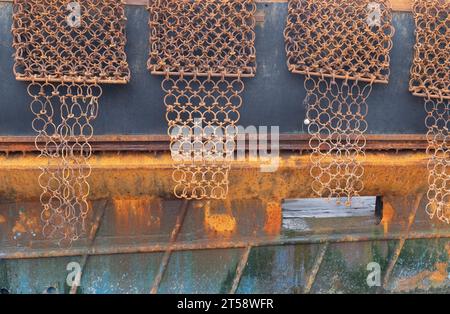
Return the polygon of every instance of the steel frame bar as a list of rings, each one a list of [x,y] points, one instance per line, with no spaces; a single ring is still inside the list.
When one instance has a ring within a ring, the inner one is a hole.
[[[93,151],[145,151],[162,152],[169,151],[169,137],[165,135],[143,135],[139,136],[131,135],[103,135],[99,136],[92,136],[91,143]],[[390,135],[374,134],[368,134],[367,139],[366,150],[425,150],[428,144],[425,135],[421,134],[394,134]],[[25,136],[0,136],[0,152],[36,152],[35,137]],[[279,141],[279,149],[282,151],[305,151],[309,150],[309,144],[310,136],[306,134],[280,134]],[[270,136],[267,140],[270,141]]]
[[[149,294],[156,294],[158,291],[161,282],[166,270],[172,254],[172,248],[171,250],[172,245],[176,243],[177,238],[181,229],[186,216],[187,210],[189,206],[189,200],[184,200],[181,206],[180,212],[178,216],[173,230],[170,238],[170,242],[165,252],[163,257],[159,268],[158,273],[155,277]]]
[[[421,201],[423,197],[423,194],[418,194],[415,199],[413,203],[413,207],[408,220],[408,224],[404,232],[403,237],[400,238],[395,250],[390,260],[384,276],[383,281],[382,288],[386,289],[389,283],[390,277],[398,259],[401,253],[405,243],[408,238],[412,224],[414,223],[417,212]]]
[[[109,200],[105,200],[103,206],[101,206],[101,208],[100,212],[97,216],[95,221],[91,229],[88,240],[89,242],[89,247],[92,247],[94,245],[96,237],[100,228],[106,209]],[[81,270],[80,277],[80,283],[82,282],[81,281],[85,266],[86,266],[89,255],[88,254],[84,254],[80,263]],[[76,294],[78,289],[78,287],[75,281],[70,290],[70,294]]]
[[[319,271],[323,261],[323,259],[327,251],[329,244],[329,242],[325,242],[325,243],[321,245],[318,253],[316,257],[315,262],[307,279],[305,284],[304,293],[306,294],[310,293],[311,288],[314,284],[318,271]]]
[[[252,246],[247,246],[249,247],[246,247],[237,266],[235,276],[233,280],[232,286],[230,290],[229,294],[235,294],[239,286],[240,281],[248,261],[249,256],[251,251]]]
[[[380,241],[399,240],[405,237],[403,233],[391,234],[387,236],[374,235],[373,233],[360,234],[350,235],[346,234],[342,235],[308,235],[287,239],[280,238],[276,239],[253,239],[233,241],[221,241],[213,242],[208,239],[186,243],[179,243],[173,244],[170,248],[172,252],[177,251],[202,250],[225,249],[245,248],[249,246],[256,247],[263,247],[289,245],[332,243],[340,243],[361,242]],[[91,248],[82,248],[66,249],[56,248],[52,250],[46,249],[42,249],[30,251],[29,248],[13,252],[0,252],[0,259],[26,259],[52,257],[94,255],[102,255],[123,254],[146,253],[167,252],[167,244],[140,244],[138,245],[123,245],[95,246]],[[423,232],[410,232],[406,240],[429,239],[450,239],[450,230],[439,233],[435,231]]]

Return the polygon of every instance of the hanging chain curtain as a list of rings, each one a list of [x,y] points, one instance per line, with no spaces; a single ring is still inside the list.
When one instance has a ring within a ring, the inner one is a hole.
[[[362,162],[365,156],[364,148],[366,144],[365,133],[367,129],[366,117],[368,112],[367,102],[374,83],[388,83],[389,73],[389,53],[391,49],[394,30],[392,26],[392,15],[389,0],[350,0],[346,1],[328,0],[290,0],[288,6],[288,16],[284,35],[285,39],[288,69],[293,73],[305,75],[304,86],[307,94],[304,103],[306,110],[305,124],[311,137],[310,142],[312,168],[310,172],[313,178],[312,189],[320,197],[337,198],[337,202],[344,202],[349,205],[352,197],[358,196],[364,187],[362,179],[364,172]]]
[[[243,101],[241,95],[244,89],[243,78],[254,77],[256,69],[255,35],[254,31],[256,6],[253,0],[236,0],[232,1],[216,0],[153,0],[149,3],[150,49],[148,67],[152,74],[164,76],[161,87],[165,94],[164,98],[173,166],[174,193],[176,197],[187,199],[225,199],[228,193],[230,162],[234,154],[237,129],[236,125],[240,117],[239,111]]]
[[[424,97],[426,115],[425,123],[428,130],[427,135],[428,146],[427,151],[430,157],[428,163],[429,176],[428,180],[429,186],[427,195],[428,201],[426,210],[431,218],[436,217],[440,220],[450,224],[450,173],[449,162],[450,158],[449,143],[449,120],[450,78],[450,48],[448,43],[450,36],[450,0],[421,0],[414,2],[413,8],[416,30],[416,39],[413,64],[411,69],[410,90],[415,96]]]
[[[27,91],[32,99],[30,107],[35,117],[31,125],[36,134],[35,143],[41,158],[46,158],[48,164],[40,169],[39,184],[43,190],[40,198],[43,208],[41,217],[44,224],[43,230],[44,236],[60,240],[60,244],[69,245],[80,237],[85,230],[85,223],[90,207],[88,200],[89,188],[88,178],[91,172],[89,161],[92,151],[90,143],[94,131],[92,122],[98,116],[98,104],[102,91],[100,84],[105,83],[123,84],[128,82],[130,75],[125,53],[125,21],[124,4],[119,0],[83,0],[75,1],[53,0],[14,0],[12,30],[15,55],[14,73],[17,80],[30,82]]]

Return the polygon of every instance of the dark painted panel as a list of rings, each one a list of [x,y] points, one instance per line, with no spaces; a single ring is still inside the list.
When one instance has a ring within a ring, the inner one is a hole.
[[[280,125],[281,131],[291,133],[304,132],[302,123],[305,112],[301,102],[304,97],[303,77],[288,72],[285,61],[283,31],[287,10],[285,2],[275,4],[259,4],[258,8],[265,11],[265,22],[258,25],[256,30],[257,36],[256,41],[258,69],[256,78],[246,80],[246,88],[240,123],[244,125]],[[150,75],[146,69],[148,42],[147,12],[143,6],[129,6],[127,10],[128,23],[127,28],[127,53],[132,75],[131,83],[126,86],[105,86],[100,106],[100,115],[95,124],[96,134],[165,134],[166,125],[160,85],[161,78]],[[396,31],[392,56],[392,74],[389,86],[376,85],[369,101],[369,113],[368,120],[370,133],[424,133],[424,113],[421,99],[411,96],[408,90],[409,69],[412,58],[413,36],[413,20],[410,13],[394,13],[394,24]],[[12,72],[13,61],[11,43],[11,19],[12,5],[3,3],[0,7],[0,135],[32,135],[31,123],[32,115],[28,107],[30,100],[26,93],[26,83],[15,81]]]

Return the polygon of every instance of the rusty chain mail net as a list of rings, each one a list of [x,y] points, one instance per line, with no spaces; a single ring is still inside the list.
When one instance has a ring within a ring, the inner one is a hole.
[[[90,206],[88,201],[89,191],[88,178],[91,172],[89,161],[92,151],[89,141],[94,133],[92,123],[98,113],[98,100],[102,93],[100,83],[126,83],[130,76],[124,48],[126,40],[124,31],[125,27],[124,4],[118,0],[83,0],[75,1],[53,0],[14,0],[12,33],[15,56],[14,72],[17,80],[29,81],[28,93],[32,99],[30,107],[35,117],[32,123],[33,130],[37,133],[35,142],[41,158],[46,158],[48,165],[41,167],[39,183],[42,189],[41,200],[43,208],[41,217],[44,224],[43,231],[46,237],[58,239],[62,245],[69,245],[75,240],[79,239],[85,230],[85,222]]]
[[[427,134],[428,146],[427,152],[430,157],[428,163],[429,176],[428,180],[429,186],[427,195],[428,199],[426,210],[431,218],[436,217],[440,220],[450,224],[450,171],[448,167],[450,154],[449,147],[449,133],[448,129],[449,117],[450,81],[450,51],[448,43],[450,36],[450,0],[422,0],[413,2],[413,11],[416,27],[416,39],[413,64],[411,69],[410,90],[415,96],[424,97],[425,101],[426,118],[425,123],[428,130]]]
[[[368,112],[367,99],[371,92],[373,83],[387,83],[389,76],[389,53],[392,47],[392,37],[394,32],[390,5],[388,0],[369,1],[365,0],[350,0],[345,2],[333,0],[289,0],[286,28],[284,32],[288,67],[291,72],[306,75],[304,86],[307,92],[304,102],[307,113],[305,123],[311,136],[310,142],[312,167],[310,171],[313,178],[312,188],[318,196],[337,198],[338,202],[350,204],[352,196],[358,196],[364,187],[362,179],[365,170],[360,162],[364,159],[365,135],[367,124],[365,118]]]
[[[168,131],[171,141],[171,152],[174,163],[173,179],[175,196],[179,198],[192,199],[224,199],[228,192],[228,175],[235,148],[236,124],[240,117],[239,110],[242,105],[241,93],[244,89],[243,77],[254,77],[256,69],[255,35],[254,31],[256,6],[253,0],[237,0],[233,1],[215,0],[156,0],[149,2],[150,50],[148,67],[152,74],[164,76],[162,87],[165,93],[164,102],[168,124]]]

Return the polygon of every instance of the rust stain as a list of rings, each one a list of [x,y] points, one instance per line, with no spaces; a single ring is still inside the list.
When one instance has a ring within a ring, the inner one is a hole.
[[[235,218],[232,213],[231,202],[227,201],[225,202],[226,212],[224,213],[211,213],[211,202],[207,201],[204,205],[205,214],[204,219],[205,229],[209,231],[223,235],[229,235],[235,232],[237,227],[237,223]]]
[[[135,232],[144,232],[150,229],[159,229],[161,223],[160,219],[162,212],[162,208],[160,200],[147,196],[141,197],[117,197],[113,199],[117,231],[120,233],[127,233],[131,228]]]
[[[386,235],[389,231],[389,226],[393,219],[395,215],[395,210],[393,206],[392,206],[390,202],[385,202],[383,208],[383,218],[381,221],[381,222],[383,226],[384,232]]]
[[[447,263],[443,262],[439,262],[441,263],[436,263],[436,271],[435,271],[430,275],[430,279],[435,283],[437,284],[441,284],[446,281],[448,277],[448,273],[447,268],[448,267]]]
[[[172,161],[169,154],[152,155],[143,153],[106,153],[95,155],[91,158],[92,174],[89,181],[93,199],[116,197],[120,198],[126,195],[149,195],[163,198],[172,197],[173,182],[171,178],[172,168]],[[296,153],[280,155],[278,171],[271,173],[260,173],[260,165],[257,161],[234,162],[230,177],[229,195],[231,199],[255,199],[263,197],[271,201],[286,198],[310,197],[314,195],[310,187],[312,181],[309,174],[311,164],[308,154],[300,155]],[[383,194],[406,195],[427,191],[427,171],[426,167],[427,155],[421,152],[399,153],[372,153],[368,153],[365,162],[365,174],[364,178],[365,186],[364,195]],[[0,156],[0,194],[4,200],[23,200],[39,198],[41,191],[36,182],[40,173],[38,167],[43,165],[42,161],[30,154],[25,156],[19,155]]]
[[[441,287],[445,285],[449,275],[447,269],[449,264],[445,262],[439,262],[435,264],[435,271],[431,271],[427,270],[421,272],[416,275],[410,277],[399,279],[397,283],[396,291],[401,292],[405,292],[417,289],[422,290],[427,290],[431,288],[437,288]]]
[[[282,212],[281,203],[277,202],[268,202],[266,205],[266,219],[264,227],[264,231],[269,235],[277,235],[280,233],[282,222]]]
[[[30,233],[30,234],[34,235],[41,230],[41,224],[39,218],[36,216],[31,216],[27,215],[27,213],[23,211],[21,211],[20,210],[18,219],[15,223],[12,229],[12,233],[15,235],[20,234]]]

